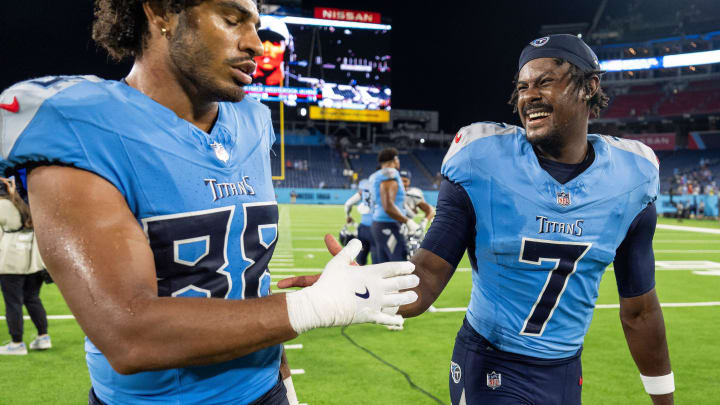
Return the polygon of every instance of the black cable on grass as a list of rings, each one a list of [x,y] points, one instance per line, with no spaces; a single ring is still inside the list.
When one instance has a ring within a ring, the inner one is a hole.
[[[362,346],[353,340],[345,331],[348,326],[344,326],[341,330],[341,334],[352,344],[358,348],[364,351],[373,357],[380,362],[401,374],[407,381],[411,388],[419,391],[426,396],[433,400],[439,404],[445,404],[441,400],[427,391],[415,384],[412,380],[409,374],[402,370],[396,366],[383,359],[376,354],[370,350]]]

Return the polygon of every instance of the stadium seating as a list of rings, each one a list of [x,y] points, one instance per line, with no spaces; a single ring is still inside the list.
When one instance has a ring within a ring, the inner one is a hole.
[[[285,145],[285,180],[276,184],[281,187],[314,188],[318,188],[322,183],[324,188],[345,188],[349,186],[349,180],[342,175],[344,167],[343,161],[340,155],[326,146],[307,146]],[[274,153],[271,157],[273,175],[279,175],[281,162],[279,144],[274,144],[273,149]],[[302,163],[295,168],[295,162]],[[287,161],[291,162],[291,167],[287,166]]]
[[[717,89],[698,89],[689,87],[684,90],[674,94],[662,103],[658,108],[658,114],[662,116],[677,116],[687,114],[692,114],[701,113],[699,112],[707,108],[709,102],[711,108],[720,100]]]
[[[650,115],[653,111],[653,107],[661,100],[663,94],[659,86],[655,85],[641,85],[639,86],[633,86],[629,89],[626,94],[619,94],[611,97],[611,101],[609,106],[602,118],[620,118],[644,116]]]

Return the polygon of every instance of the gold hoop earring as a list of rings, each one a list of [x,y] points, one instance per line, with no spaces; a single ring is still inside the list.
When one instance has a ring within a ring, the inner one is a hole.
[[[164,27],[160,29],[162,35],[166,37],[168,36],[168,30]]]

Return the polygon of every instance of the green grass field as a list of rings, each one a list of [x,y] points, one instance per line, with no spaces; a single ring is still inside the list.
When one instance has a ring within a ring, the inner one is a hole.
[[[302,344],[302,349],[287,349],[291,369],[305,371],[293,377],[300,402],[310,404],[432,404],[437,402],[411,386],[405,376],[352,343],[347,337],[407,374],[416,386],[440,399],[441,403],[449,404],[448,376],[449,364],[455,336],[464,316],[464,312],[437,312],[406,320],[404,331],[394,332],[376,325],[354,325],[343,330],[339,328],[312,330],[287,344]],[[0,405],[33,404],[85,404],[90,383],[84,360],[83,335],[75,320],[50,320],[53,350],[0,358]],[[583,404],[649,404],[623,337],[617,309],[605,305],[619,303],[612,271],[607,271],[603,279],[593,322],[586,338],[583,359],[584,375]],[[720,344],[718,338],[720,306],[664,307],[671,358],[676,378],[676,404],[719,404]],[[662,303],[720,302],[720,234],[658,229],[655,238],[657,269],[657,290]],[[325,232],[337,233],[344,218],[341,206],[281,206],[280,238],[271,267],[274,281],[289,275],[302,274],[297,269],[314,272],[325,264],[329,257],[324,248],[322,237]],[[455,275],[435,306],[439,308],[464,307],[468,304],[471,282],[468,260],[464,259]],[[42,297],[49,315],[70,315],[55,285],[43,287]],[[660,219],[659,224],[719,228],[719,223]],[[25,320],[25,341],[29,342],[35,334],[32,322]],[[0,314],[4,314],[4,308],[0,302]]]

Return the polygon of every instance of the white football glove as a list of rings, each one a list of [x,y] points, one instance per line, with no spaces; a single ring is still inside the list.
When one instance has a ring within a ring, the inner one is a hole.
[[[407,262],[393,262],[364,266],[352,266],[351,264],[362,248],[361,242],[353,238],[345,248],[329,261],[320,277],[314,285],[286,295],[287,309],[290,322],[293,328],[298,334],[314,328],[373,322],[378,324],[399,326],[403,324],[403,318],[396,314],[399,307],[417,301],[417,294],[412,291],[399,292],[397,291],[416,287],[419,283],[419,278],[413,274],[414,264]]]
[[[407,227],[408,235],[416,235],[418,231],[419,229],[420,231],[420,225],[413,220],[414,219],[410,219],[404,223]]]

